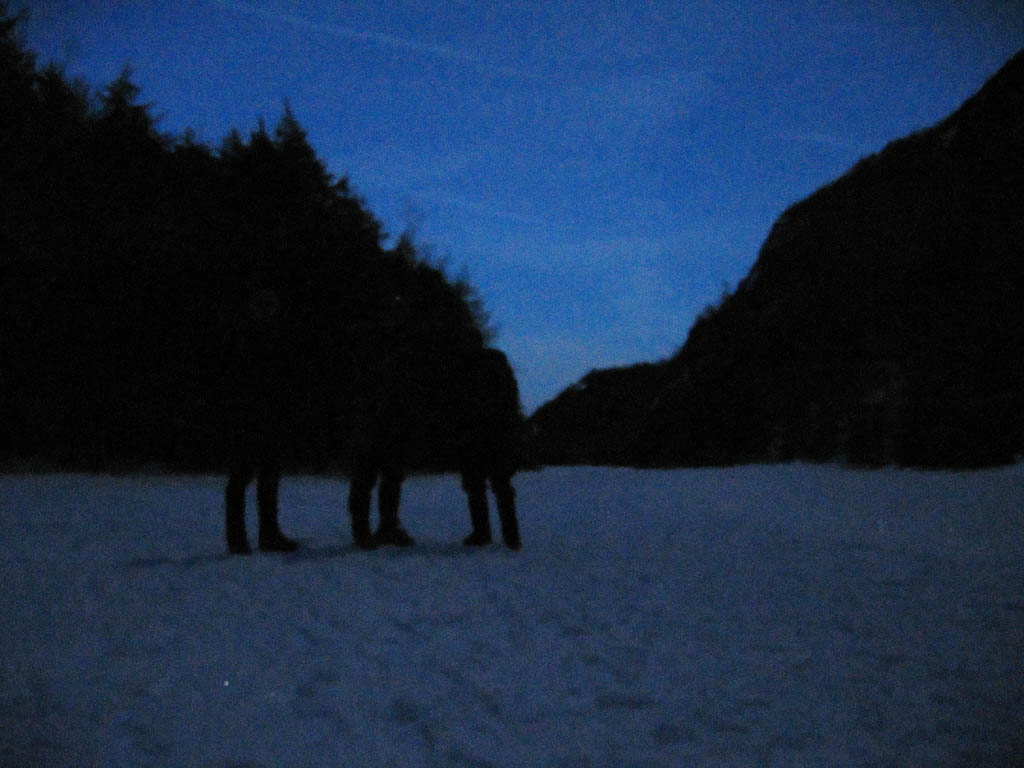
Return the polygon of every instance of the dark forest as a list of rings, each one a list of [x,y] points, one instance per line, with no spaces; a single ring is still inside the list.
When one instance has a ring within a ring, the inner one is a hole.
[[[345,178],[335,179],[325,168],[287,104],[272,130],[261,121],[248,136],[233,130],[217,148],[163,132],[128,70],[97,93],[52,66],[40,67],[18,36],[19,19],[0,5],[0,181],[3,192],[0,226],[0,459],[8,465],[87,470],[129,470],[143,466],[219,472],[231,461],[229,440],[257,420],[273,419],[282,441],[278,448],[286,467],[319,470],[342,463],[352,430],[366,407],[368,381],[396,367],[421,385],[412,394],[433,421],[443,421],[449,362],[488,341],[487,319],[473,289],[423,258],[410,236],[386,248],[387,235]],[[412,463],[444,462],[433,446],[420,445]]]

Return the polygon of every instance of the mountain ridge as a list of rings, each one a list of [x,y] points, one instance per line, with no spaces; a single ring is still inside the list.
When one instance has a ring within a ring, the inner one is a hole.
[[[682,348],[668,360],[593,372],[537,410],[531,420],[537,457],[547,463],[602,463],[640,465],[700,465],[800,459],[874,465],[972,466],[1010,462],[1022,449],[1024,313],[1024,257],[1024,50],[1013,57],[953,113],[933,126],[896,140],[785,211],[772,226],[755,263],[733,293],[695,321]]]

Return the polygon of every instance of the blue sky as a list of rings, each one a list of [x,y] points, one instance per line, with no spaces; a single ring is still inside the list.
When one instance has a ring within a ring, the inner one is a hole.
[[[251,131],[261,116],[273,126],[287,100],[332,174],[346,175],[393,236],[410,226],[455,275],[465,275],[480,291],[519,377],[525,407],[529,412],[593,368],[664,358],[681,346],[695,317],[747,273],[774,219],[784,210],[889,141],[934,123],[952,111],[1024,44],[1024,2],[1017,0],[858,2],[839,0],[701,0],[488,2],[289,0],[38,0],[11,4],[33,14],[24,36],[44,61],[54,59],[95,87],[111,81],[127,63],[166,131],[191,129],[216,146],[232,126]]]

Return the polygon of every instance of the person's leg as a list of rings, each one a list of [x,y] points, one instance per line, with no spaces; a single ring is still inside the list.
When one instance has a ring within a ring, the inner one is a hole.
[[[463,470],[462,475],[462,486],[467,496],[472,528],[471,532],[463,541],[464,546],[483,546],[491,543],[492,539],[489,517],[489,511],[486,493],[486,480],[483,474],[474,470]]]
[[[230,471],[225,491],[225,532],[229,552],[233,554],[250,554],[251,550],[247,538],[245,519],[245,496],[246,488],[253,476],[252,470],[244,465],[239,464]]]
[[[375,539],[378,544],[386,545],[411,546],[414,542],[407,532],[402,529],[399,519],[399,512],[401,493],[401,485],[405,475],[401,469],[395,466],[386,466],[383,470],[379,491],[378,504],[380,520]]]
[[[498,514],[500,519],[504,543],[511,549],[521,549],[521,542],[515,504],[515,491],[511,483],[512,472],[502,471],[491,476],[491,485],[495,495]]]
[[[259,521],[259,548],[264,551],[294,551],[298,546],[297,542],[284,536],[280,531],[278,519],[278,493],[280,478],[280,471],[277,465],[273,463],[268,463],[260,468],[257,479],[257,494]]]
[[[377,546],[371,533],[369,516],[372,491],[376,483],[378,471],[375,463],[369,460],[364,459],[355,461],[351,476],[348,503],[348,509],[350,514],[353,540],[357,547],[364,549],[372,549]]]

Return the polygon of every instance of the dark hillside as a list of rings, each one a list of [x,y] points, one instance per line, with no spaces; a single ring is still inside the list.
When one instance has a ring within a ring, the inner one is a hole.
[[[1019,53],[955,113],[935,126],[895,142],[857,164],[846,175],[788,209],[774,225],[753,268],[731,297],[696,322],[684,346],[650,378],[650,389],[633,388],[627,414],[644,413],[613,428],[595,422],[592,433],[613,443],[629,464],[696,464],[797,459],[926,465],[969,466],[1011,461],[1024,447],[1021,413],[1024,408],[1024,83],[1024,53]],[[540,451],[560,440],[556,407],[561,397],[535,416]],[[604,413],[597,393],[588,409],[576,402],[576,413]],[[579,434],[588,417],[580,416],[573,429]]]
[[[667,382],[667,370],[663,364],[644,363],[628,367],[591,371],[577,383],[540,408],[531,419],[534,431],[543,450],[539,459],[546,463],[629,464],[636,461],[636,445],[641,438],[640,429],[651,407],[645,395],[660,390]]]

